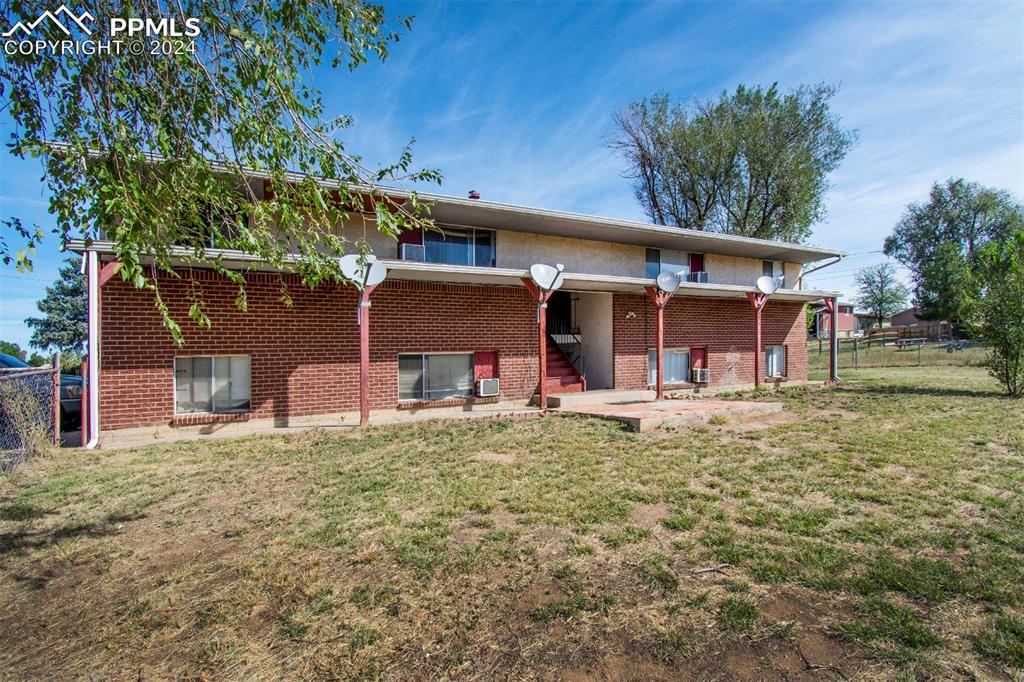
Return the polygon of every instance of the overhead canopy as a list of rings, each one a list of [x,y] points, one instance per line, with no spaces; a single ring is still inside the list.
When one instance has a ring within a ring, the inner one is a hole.
[[[388,268],[388,279],[463,284],[523,286],[522,280],[529,277],[528,269],[481,267],[385,259],[379,259]],[[605,292],[643,293],[646,287],[656,286],[656,279],[565,272],[562,290]],[[757,291],[753,286],[689,283],[683,282],[676,293],[681,296],[723,298],[744,298],[747,293]],[[261,262],[258,257],[239,251],[216,249],[207,249],[207,255],[221,259],[220,263],[226,268],[242,271],[279,271]],[[836,296],[836,292],[809,290],[780,289],[772,296],[773,300],[808,302]],[[93,241],[88,248],[99,253],[102,260],[113,260],[113,243],[108,241]],[[181,266],[187,266],[191,250],[184,247],[173,247],[172,254],[177,253]],[[67,247],[71,250],[79,253],[87,250],[83,240],[72,240]]]

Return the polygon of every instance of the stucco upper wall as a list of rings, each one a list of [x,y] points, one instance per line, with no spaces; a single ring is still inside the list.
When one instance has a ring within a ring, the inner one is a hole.
[[[606,242],[549,236],[515,231],[497,230],[496,235],[496,266],[500,268],[527,269],[534,263],[563,264],[568,272],[587,274],[644,278],[646,247]],[[705,270],[709,272],[709,283],[750,286],[762,273],[762,261],[755,259],[707,253],[705,257]],[[373,222],[356,220],[347,223],[339,230],[340,234],[353,242],[365,240],[379,258],[393,259],[398,257],[397,241],[377,231]],[[801,268],[799,264],[785,263],[787,287],[794,287]]]
[[[373,253],[379,258],[390,259],[398,258],[398,244],[397,240],[378,231],[374,221],[356,219],[345,223],[337,230],[340,235],[353,242],[366,241],[370,246]]]
[[[644,277],[645,251],[644,247],[548,236],[509,231],[497,231],[497,267],[508,268],[526,268],[535,263],[564,264],[567,272],[632,277]]]

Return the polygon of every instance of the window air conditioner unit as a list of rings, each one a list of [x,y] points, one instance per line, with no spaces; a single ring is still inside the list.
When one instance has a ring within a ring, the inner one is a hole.
[[[692,376],[692,383],[702,383],[706,384],[710,382],[710,369],[706,368],[694,368],[691,370]]]
[[[423,245],[406,243],[400,245],[400,260],[423,262],[425,261],[425,248]]]
[[[477,381],[477,397],[494,397],[499,395],[499,378],[489,378],[487,379],[481,379]]]

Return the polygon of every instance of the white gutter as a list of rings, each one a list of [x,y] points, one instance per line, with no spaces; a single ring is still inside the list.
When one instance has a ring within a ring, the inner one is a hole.
[[[86,271],[87,278],[88,312],[88,336],[87,347],[88,369],[87,385],[88,395],[88,425],[89,439],[84,448],[93,449],[98,445],[100,428],[99,411],[99,354],[98,349],[99,281],[99,263],[97,254],[95,250],[90,249],[83,254],[83,265]]]
[[[388,259],[380,259],[397,279],[444,282],[460,284],[493,284],[520,285],[519,280],[530,275],[528,270],[504,268],[469,266]],[[565,288],[572,289],[574,284],[608,285],[618,291],[641,291],[644,287],[657,285],[655,279],[595,274],[564,272]],[[678,293],[701,297],[725,296],[742,298],[746,293],[757,292],[754,287],[731,284],[705,284],[683,283]],[[222,265],[229,268],[236,263],[241,271],[246,263],[259,268],[262,262],[259,256],[236,250],[218,249],[205,249],[206,257],[221,259]],[[774,297],[779,300],[810,301],[836,295],[836,292],[792,289],[780,289]],[[193,252],[191,248],[174,246],[169,249],[171,256],[180,258],[183,265],[190,263]],[[88,248],[103,253],[113,253],[113,242],[96,240]],[[70,250],[86,249],[84,241],[72,240],[67,244]],[[298,262],[298,255],[285,258],[286,262]],[[452,279],[430,279],[431,275]],[[277,268],[268,268],[267,271],[280,272]]]

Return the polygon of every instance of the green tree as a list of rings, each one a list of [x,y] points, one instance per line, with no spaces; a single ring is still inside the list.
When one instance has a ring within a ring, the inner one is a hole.
[[[1009,396],[1018,397],[1024,395],[1024,231],[1019,230],[1004,239],[992,241],[977,250],[973,280],[976,284],[975,294],[967,299],[960,312],[969,329],[988,345],[988,363],[991,374],[1002,383]]]
[[[16,343],[8,341],[0,340],[0,353],[12,356],[24,361],[28,354]]]
[[[884,319],[905,308],[910,294],[909,288],[897,279],[895,270],[891,264],[883,263],[860,269],[855,275],[855,281],[858,286],[858,297],[856,301],[859,306],[871,314],[881,329]]]
[[[828,174],[836,169],[855,140],[855,132],[841,128],[839,117],[829,109],[836,88],[822,84],[802,87],[781,95],[775,84],[771,88],[739,86],[734,93],[722,92],[717,100],[697,100],[673,105],[665,93],[635,102],[614,116],[618,134],[611,144],[626,160],[637,198],[653,223],[775,240],[802,241],[810,234],[812,224],[825,216],[824,195],[828,188]]]
[[[86,280],[80,271],[78,259],[68,258],[60,268],[57,281],[46,289],[45,295],[36,305],[43,316],[39,318],[29,318],[24,321],[33,330],[31,344],[38,348],[82,355],[87,338],[87,293]]]
[[[1004,239],[1017,230],[1024,229],[1024,207],[1007,193],[961,179],[951,179],[943,183],[934,183],[927,202],[909,206],[891,235],[885,240],[884,253],[900,262],[911,270],[914,287],[914,303],[919,309],[919,318],[931,320],[955,320],[970,295],[970,279],[977,266],[977,254],[987,243]]]
[[[342,220],[357,219],[391,237],[416,223],[423,224],[423,207],[415,195],[401,204],[382,195],[378,182],[441,180],[437,171],[413,169],[409,145],[394,163],[372,170],[346,148],[339,134],[352,122],[348,116],[329,117],[311,75],[318,66],[355,68],[373,58],[384,60],[400,33],[411,28],[412,18],[388,19],[381,6],[357,0],[253,3],[228,0],[184,0],[180,2],[99,0],[89,3],[96,40],[121,40],[116,54],[17,52],[0,60],[0,85],[14,123],[9,146],[15,156],[40,158],[59,238],[112,239],[123,279],[151,292],[171,334],[180,344],[183,332],[160,296],[159,278],[175,276],[176,265],[211,268],[238,285],[237,307],[246,309],[244,274],[227,268],[208,247],[241,250],[259,257],[263,264],[297,273],[305,286],[342,279],[336,258],[340,253],[369,250],[366,241],[348,242],[334,230]],[[198,19],[199,35],[183,38],[110,35],[111,18],[173,19],[181,29],[189,19]],[[53,6],[43,1],[0,0],[5,18],[31,20]],[[40,22],[30,39],[60,41],[68,38],[53,22]],[[189,316],[200,326],[210,326],[201,291],[195,291]],[[13,235],[31,241],[36,233],[14,216],[6,222]],[[30,248],[12,256],[12,245],[3,243],[3,257],[30,266]]]

